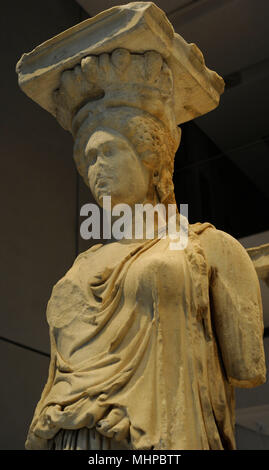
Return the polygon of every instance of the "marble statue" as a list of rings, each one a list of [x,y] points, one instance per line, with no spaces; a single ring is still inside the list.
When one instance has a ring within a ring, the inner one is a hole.
[[[67,273],[53,288],[47,311],[51,342],[51,357],[48,380],[36,409],[26,443],[28,449],[235,449],[234,426],[234,387],[254,387],[265,382],[262,306],[257,275],[247,252],[234,238],[208,223],[197,223],[188,225],[188,243],[186,249],[174,251],[169,249],[169,237],[135,238],[118,240],[113,238],[106,243],[96,245],[79,255]],[[24,92],[54,116],[74,136],[74,157],[77,168],[100,207],[104,196],[110,195],[112,204],[125,203],[133,210],[135,204],[175,204],[172,175],[175,154],[180,142],[180,124],[212,110],[218,105],[224,86],[222,78],[206,67],[201,51],[177,34],[163,12],[152,2],[133,2],[126,5],[114,7],[79,24],[42,44],[28,54],[23,55],[17,66],[20,86]]]

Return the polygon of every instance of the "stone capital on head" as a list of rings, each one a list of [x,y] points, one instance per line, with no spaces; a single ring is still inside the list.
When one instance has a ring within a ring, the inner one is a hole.
[[[194,44],[189,44],[175,32],[164,12],[151,2],[133,2],[122,6],[116,6],[82,22],[40,45],[31,52],[23,55],[17,65],[20,86],[25,93],[54,116],[64,128],[74,133],[79,124],[76,118],[75,129],[72,122],[79,110],[87,105],[86,111],[91,113],[91,102],[95,113],[101,111],[107,107],[130,106],[143,110],[160,120],[166,125],[172,134],[176,133],[176,126],[212,110],[218,105],[220,95],[225,87],[221,77],[206,67],[202,53]]]

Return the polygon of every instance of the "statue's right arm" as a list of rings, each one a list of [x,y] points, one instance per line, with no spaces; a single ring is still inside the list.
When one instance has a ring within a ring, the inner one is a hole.
[[[50,339],[51,349],[50,362],[48,374],[48,378],[40,399],[35,409],[34,415],[30,426],[27,438],[25,445],[26,449],[32,449],[32,441],[34,438],[34,449],[37,449],[38,445],[38,441],[40,440],[40,449],[44,449],[44,443],[46,446],[46,441],[42,439],[35,435],[33,437],[35,426],[38,420],[43,407],[44,401],[48,394],[51,389],[54,380],[56,367],[56,350],[53,337],[50,332]]]

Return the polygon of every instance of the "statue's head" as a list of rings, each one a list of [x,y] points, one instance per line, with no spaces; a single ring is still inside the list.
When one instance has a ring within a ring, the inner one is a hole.
[[[174,158],[180,139],[180,131],[175,123],[173,75],[164,58],[158,52],[150,51],[141,54],[135,54],[123,49],[117,49],[110,53],[104,53],[98,56],[87,56],[73,69],[63,72],[60,86],[54,93],[55,108],[58,121],[67,129],[71,130],[74,138],[74,157],[78,170],[99,204],[101,204],[100,195],[111,195],[112,205],[121,202],[129,203],[158,201],[166,204],[175,202],[172,179]],[[114,159],[105,158],[104,154],[94,161],[91,156],[98,152],[105,145],[113,150]]]
[[[135,108],[127,107],[119,107],[115,108],[109,108],[93,117],[88,117],[79,128],[75,138],[74,157],[79,172],[90,189],[98,204],[102,205],[102,196],[110,195],[112,206],[122,202],[130,204],[150,202],[175,203],[173,181],[174,156],[179,143],[180,132],[178,132],[176,141],[163,123],[148,113]]]
[[[112,50],[96,55],[85,56],[72,68],[66,70],[61,74],[60,85],[52,93],[54,106],[53,111],[61,125],[72,132],[74,139],[74,156],[78,170],[93,193],[97,201],[101,204],[100,195],[111,195],[112,203],[129,202],[132,194],[132,202],[160,202],[164,204],[175,203],[173,184],[172,179],[175,153],[179,144],[181,134],[176,122],[184,122],[190,109],[190,105],[185,103],[187,90],[191,97],[190,87],[183,87],[179,102],[175,102],[175,75],[177,79],[177,91],[186,74],[185,63],[178,77],[172,69],[179,60],[175,56],[170,64],[158,51],[150,50],[135,53],[123,48]],[[115,159],[105,159],[104,155],[93,164],[90,155],[97,151],[96,146],[101,147],[102,140],[114,148]],[[200,69],[205,68],[202,58],[193,45],[187,53],[197,55]],[[192,109],[192,115],[199,115],[201,111]],[[101,183],[101,173],[106,173]],[[136,160],[130,156],[136,155]]]
[[[100,194],[110,191],[116,201],[128,201],[132,193],[140,200],[154,197],[165,204],[175,202],[172,181],[174,156],[180,140],[180,132],[177,126],[212,110],[218,105],[220,96],[224,88],[224,82],[217,74],[206,67],[202,53],[194,44],[189,44],[177,34],[163,12],[151,2],[133,2],[123,6],[117,6],[79,24],[35,48],[31,53],[24,54],[17,65],[20,86],[26,94],[54,116],[63,128],[71,132],[75,140],[74,155],[78,169],[100,204]],[[115,149],[116,159],[97,159],[95,164],[90,158],[104,142]],[[101,183],[101,168],[106,175]]]

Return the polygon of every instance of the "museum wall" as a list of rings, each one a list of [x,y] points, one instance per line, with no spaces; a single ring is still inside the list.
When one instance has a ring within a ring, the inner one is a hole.
[[[18,87],[15,65],[23,53],[29,51],[42,42],[88,17],[88,13],[74,0],[48,0],[44,2],[29,1],[6,2],[2,5],[0,34],[2,50],[1,96],[1,200],[2,204],[1,251],[1,319],[0,348],[2,385],[0,392],[1,414],[0,449],[23,449],[28,427],[47,377],[49,360],[49,339],[45,311],[52,287],[71,266],[78,253],[88,248],[94,242],[82,240],[79,234],[80,217],[79,212],[81,205],[93,199],[76,171],[72,158],[72,137],[46,112],[28,98]],[[268,155],[268,130],[263,120],[249,139],[241,131],[240,138],[231,136],[239,114],[223,115],[223,111],[216,111],[215,120],[227,124],[222,131],[227,133],[226,146],[219,137],[220,133],[214,122],[214,115],[182,125],[183,137],[176,157],[174,183],[178,203],[189,203],[190,222],[207,220],[239,239],[246,248],[268,242],[268,185],[263,181]],[[269,388],[267,383],[260,388],[237,391],[237,408],[238,412],[237,441],[239,449],[269,449]],[[220,104],[230,108],[237,89],[243,102],[249,94],[248,86],[236,88],[231,85]],[[214,54],[207,51],[205,33],[201,33],[201,47],[211,67],[228,77],[230,73],[226,60],[223,70],[214,63]],[[182,34],[189,42],[198,30],[199,22],[197,18],[192,22],[182,24]],[[269,326],[269,306],[267,288],[261,283],[266,317],[266,326]],[[259,113],[260,107],[251,97],[252,117]],[[269,365],[269,337],[264,338],[268,369]],[[207,131],[211,125],[215,129],[211,136]],[[254,161],[258,162],[259,170],[254,170]],[[212,25],[212,34],[216,32]],[[248,146],[242,150],[247,141]]]

